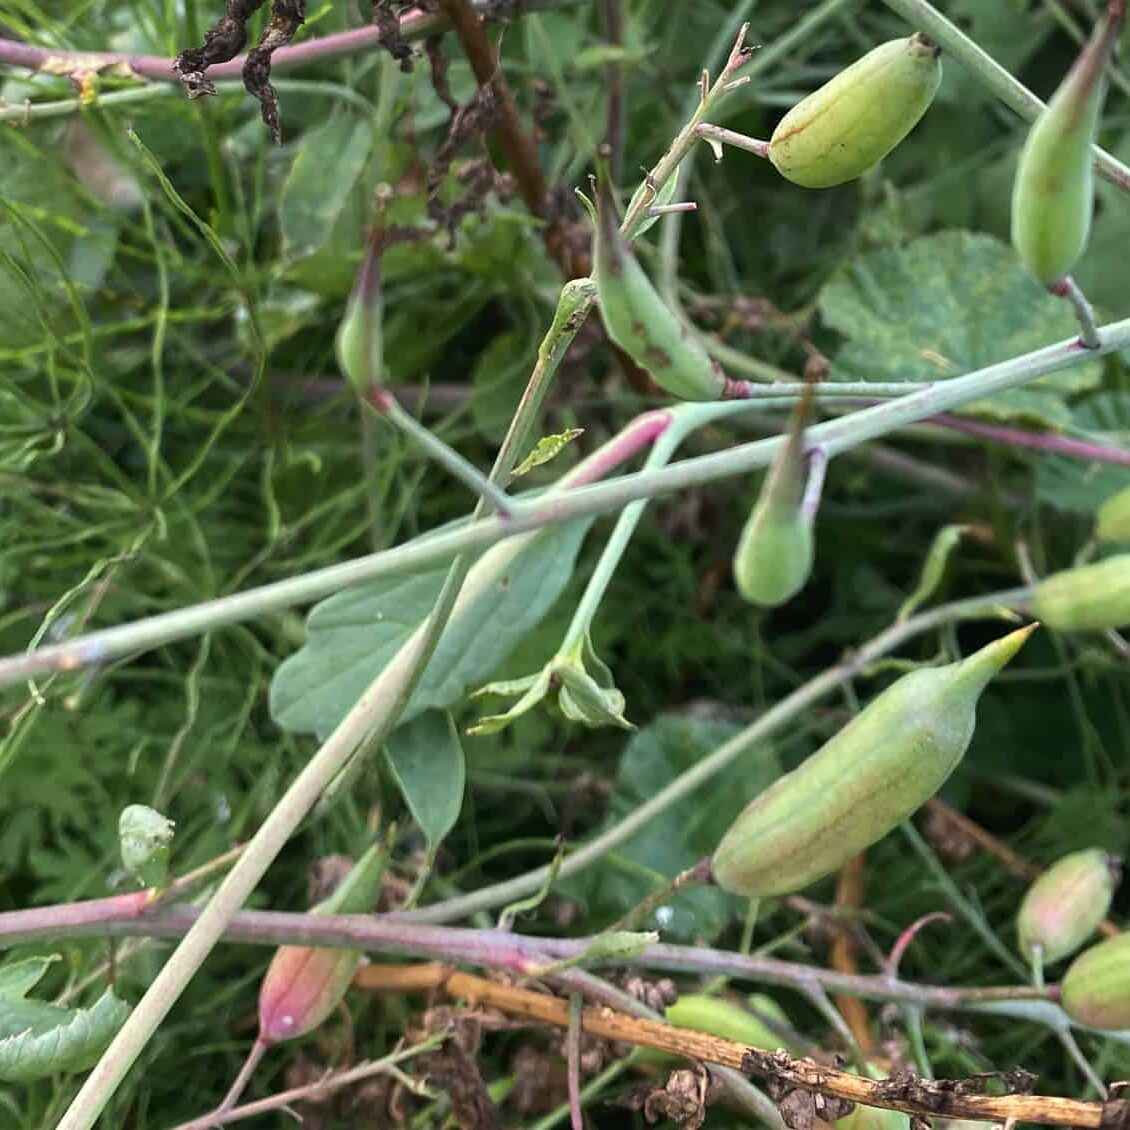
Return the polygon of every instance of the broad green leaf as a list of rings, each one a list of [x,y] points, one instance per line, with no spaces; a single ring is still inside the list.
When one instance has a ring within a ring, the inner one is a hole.
[[[60,1073],[80,1071],[93,1065],[128,1015],[129,1007],[108,989],[89,1009],[66,1008],[27,998],[27,993],[37,984],[56,957],[35,957],[0,967],[0,1080],[20,1083]]]
[[[441,710],[427,710],[395,730],[386,743],[385,752],[389,765],[411,812],[432,847],[438,845],[456,824],[462,805],[465,780],[465,758],[456,728],[449,713]]]
[[[391,660],[431,612],[446,571],[442,569],[409,576],[388,578],[335,595],[315,606],[307,620],[307,643],[280,666],[271,683],[270,707],[273,720],[285,730],[328,734],[346,714],[379,671]],[[405,722],[429,707],[444,709],[460,701],[470,686],[480,684],[551,607],[567,583],[589,520],[581,520],[538,533],[519,550],[503,542],[484,555],[473,569],[456,610],[402,718]],[[472,601],[468,597],[473,579],[517,552],[504,572]]]
[[[291,261],[303,258],[317,251],[329,237],[369,157],[373,139],[372,124],[351,113],[345,112],[334,116],[323,125],[305,134],[286,179],[279,201],[279,218],[283,241],[283,258]]]
[[[847,338],[832,362],[832,380],[936,381],[970,372],[1077,334],[1077,326],[1067,303],[1050,295],[1030,278],[1009,246],[989,236],[950,230],[857,257],[837,272],[821,291],[819,305],[823,320]],[[985,417],[1028,421],[1058,428],[1072,422],[1067,397],[1093,387],[1101,378],[1101,362],[1090,362],[965,406],[963,411]]]
[[[781,768],[771,747],[763,746],[747,754],[683,800],[662,812],[617,850],[615,861],[598,872],[587,872],[558,885],[561,892],[584,901],[595,923],[614,921],[665,882],[711,853],[742,808],[778,776]],[[737,727],[729,723],[665,715],[635,735],[629,742],[622,757],[604,827],[615,824],[736,733]],[[644,924],[658,927],[665,940],[692,939],[713,940],[740,911],[743,901],[714,888],[690,888],[676,894]]]

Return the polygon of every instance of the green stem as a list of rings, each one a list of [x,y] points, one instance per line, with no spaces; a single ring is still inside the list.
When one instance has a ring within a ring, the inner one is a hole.
[[[238,594],[0,660],[0,687],[51,671],[71,671],[296,604],[308,602],[357,583],[398,572],[425,568],[459,553],[489,546],[508,536],[624,506],[633,501],[747,473],[771,463],[782,440],[778,437],[737,446],[718,453],[679,461],[672,466],[625,475],[613,481],[549,495],[515,513],[508,523],[496,517],[424,537],[396,548]],[[910,424],[1063,369],[1071,368],[1130,345],[1130,318],[1102,326],[1100,348],[1087,351],[1074,338],[956,377],[940,381],[912,394],[811,427],[808,432],[810,446],[820,446],[831,457]],[[716,405],[682,404],[669,409],[672,413],[694,415]],[[742,401],[744,407],[756,406],[759,401]]]
[[[90,1130],[127,1073],[259,881],[332,780],[360,750],[383,740],[394,726],[424,670],[453,609],[473,559],[465,553],[455,558],[428,621],[411,637],[373,681],[282,796],[88,1076],[58,1125],[57,1130]],[[588,292],[569,283],[563,289],[556,317],[539,351],[538,361],[497,455],[491,477],[496,484],[507,480],[520,449],[537,423],[538,414],[557,367],[585,318],[575,312]]]
[[[741,756],[752,752],[775,732],[907,640],[936,627],[957,620],[996,615],[1003,608],[1021,606],[1028,600],[1030,589],[1019,588],[944,605],[892,625],[839,664],[834,665],[768,709],[758,719],[625,816],[618,823],[566,857],[558,872],[562,879],[580,872],[631,838],[664,811],[689,796]],[[436,923],[455,921],[481,909],[488,909],[512,902],[540,888],[549,869],[543,866],[509,880],[414,911],[403,917],[407,922]]]
[[[883,0],[887,5],[940,45],[944,51],[964,65],[992,92],[1025,120],[1034,121],[1046,105],[940,12],[927,0]],[[1130,191],[1130,168],[1096,145],[1094,149],[1096,171],[1107,180],[1126,191]]]

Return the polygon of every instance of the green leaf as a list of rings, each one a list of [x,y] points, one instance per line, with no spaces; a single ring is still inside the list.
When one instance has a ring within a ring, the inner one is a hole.
[[[1036,477],[1036,491],[1040,500],[1062,511],[1091,515],[1109,498],[1130,484],[1130,468],[1113,464],[1054,455],[1045,455],[1039,460]],[[1089,398],[1074,410],[1072,435],[1078,438],[1112,446],[1130,447],[1130,395],[1123,393],[1102,393]]]
[[[386,743],[385,755],[410,811],[433,848],[439,844],[456,823],[462,806],[465,781],[465,757],[456,729],[449,712],[429,709],[395,730]]]
[[[551,461],[567,446],[585,432],[583,428],[571,427],[560,433],[545,436],[539,439],[533,448],[511,473],[511,479],[521,477],[533,469]]]
[[[0,1081],[21,1083],[60,1073],[81,1071],[93,1065],[129,1014],[129,1007],[108,989],[89,1009],[70,1009],[27,998],[26,994],[39,982],[50,964],[59,958],[55,957],[35,957],[0,967]]]
[[[598,873],[583,873],[558,885],[561,892],[585,902],[589,913],[598,920],[614,920],[643,900],[661,884],[713,852],[724,833],[746,804],[780,775],[780,766],[772,749],[764,745],[741,758],[688,797],[659,814],[618,849],[612,865]],[[622,757],[604,827],[611,827],[736,733],[738,728],[731,723],[665,715],[633,736]],[[652,917],[666,940],[713,940],[740,911],[743,901],[714,888],[691,888],[677,893]]]
[[[855,258],[836,273],[820,292],[819,305],[823,320],[847,339],[833,360],[832,380],[934,381],[960,375],[1077,334],[1077,326],[1067,303],[1050,295],[1030,278],[1009,246],[988,236],[952,230],[916,240],[903,247],[888,247]],[[970,404],[962,411],[996,419],[1022,420],[1060,428],[1072,421],[1066,397],[1094,386],[1101,379],[1102,363],[1091,362]]]
[[[270,708],[273,720],[285,730],[326,735],[338,724],[376,675],[395,656],[431,612],[447,569],[400,577],[392,577],[337,594],[314,607],[307,620],[307,643],[280,666],[271,683]],[[590,523],[587,518],[537,533],[518,550],[504,542],[492,549],[478,562],[463,590],[466,596],[476,575],[518,552],[503,573],[472,601],[462,598],[402,717],[405,722],[429,707],[444,709],[462,700],[469,686],[479,683],[503,661],[523,635],[537,624],[554,603],[571,576],[579,546]]]
[[[328,240],[369,157],[373,139],[372,124],[351,113],[342,113],[333,117],[323,125],[305,134],[285,181],[279,201],[279,220],[282,233],[284,259],[292,261],[313,254]]]

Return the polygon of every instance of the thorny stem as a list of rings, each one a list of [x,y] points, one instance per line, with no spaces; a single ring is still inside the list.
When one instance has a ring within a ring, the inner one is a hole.
[[[199,605],[0,659],[0,687],[52,671],[72,671],[299,603],[311,601],[360,582],[433,565],[459,553],[492,545],[505,537],[595,513],[619,508],[630,502],[748,472],[771,463],[782,440],[778,437],[728,448],[725,452],[682,460],[668,467],[625,475],[611,482],[547,496],[515,513],[508,523],[495,518],[420,538],[402,546]],[[904,426],[920,422],[987,395],[1027,383],[1049,373],[1079,365],[1130,344],[1130,318],[1103,326],[1100,349],[1089,352],[1072,339],[956,377],[930,384],[909,395],[807,429],[810,446],[822,446],[831,457]],[[666,410],[676,414],[704,413],[719,406],[684,403]],[[581,299],[576,316],[587,314],[592,302]],[[756,401],[734,402],[734,412],[755,405]]]

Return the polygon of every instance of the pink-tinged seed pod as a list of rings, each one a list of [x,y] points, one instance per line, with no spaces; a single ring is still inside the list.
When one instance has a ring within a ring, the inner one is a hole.
[[[259,1040],[270,1044],[299,1037],[318,1027],[334,1010],[343,998],[360,961],[358,951],[297,946],[283,946],[277,951],[262,983],[259,996]]]
[[[1108,913],[1113,895],[1120,877],[1120,860],[1099,849],[1089,849],[1072,853],[1060,859],[1033,883],[1022,902],[1018,918],[1018,938],[1021,953],[1028,958],[1036,956],[1045,963],[1055,962],[1075,952],[1090,938]]]
[[[355,950],[284,945],[277,950],[262,983],[259,996],[259,1044],[265,1045],[302,1036],[320,1025],[340,1003],[361,960],[361,953]],[[373,845],[353,868],[330,897],[311,909],[313,914],[361,913],[372,909],[388,862],[392,839],[391,830],[389,836]]]
[[[1130,1030],[1130,933],[1121,933],[1086,950],[1076,958],[1068,969],[1061,986],[1061,1003],[1068,1016],[1082,1025],[1098,1029],[1115,1031]]]

